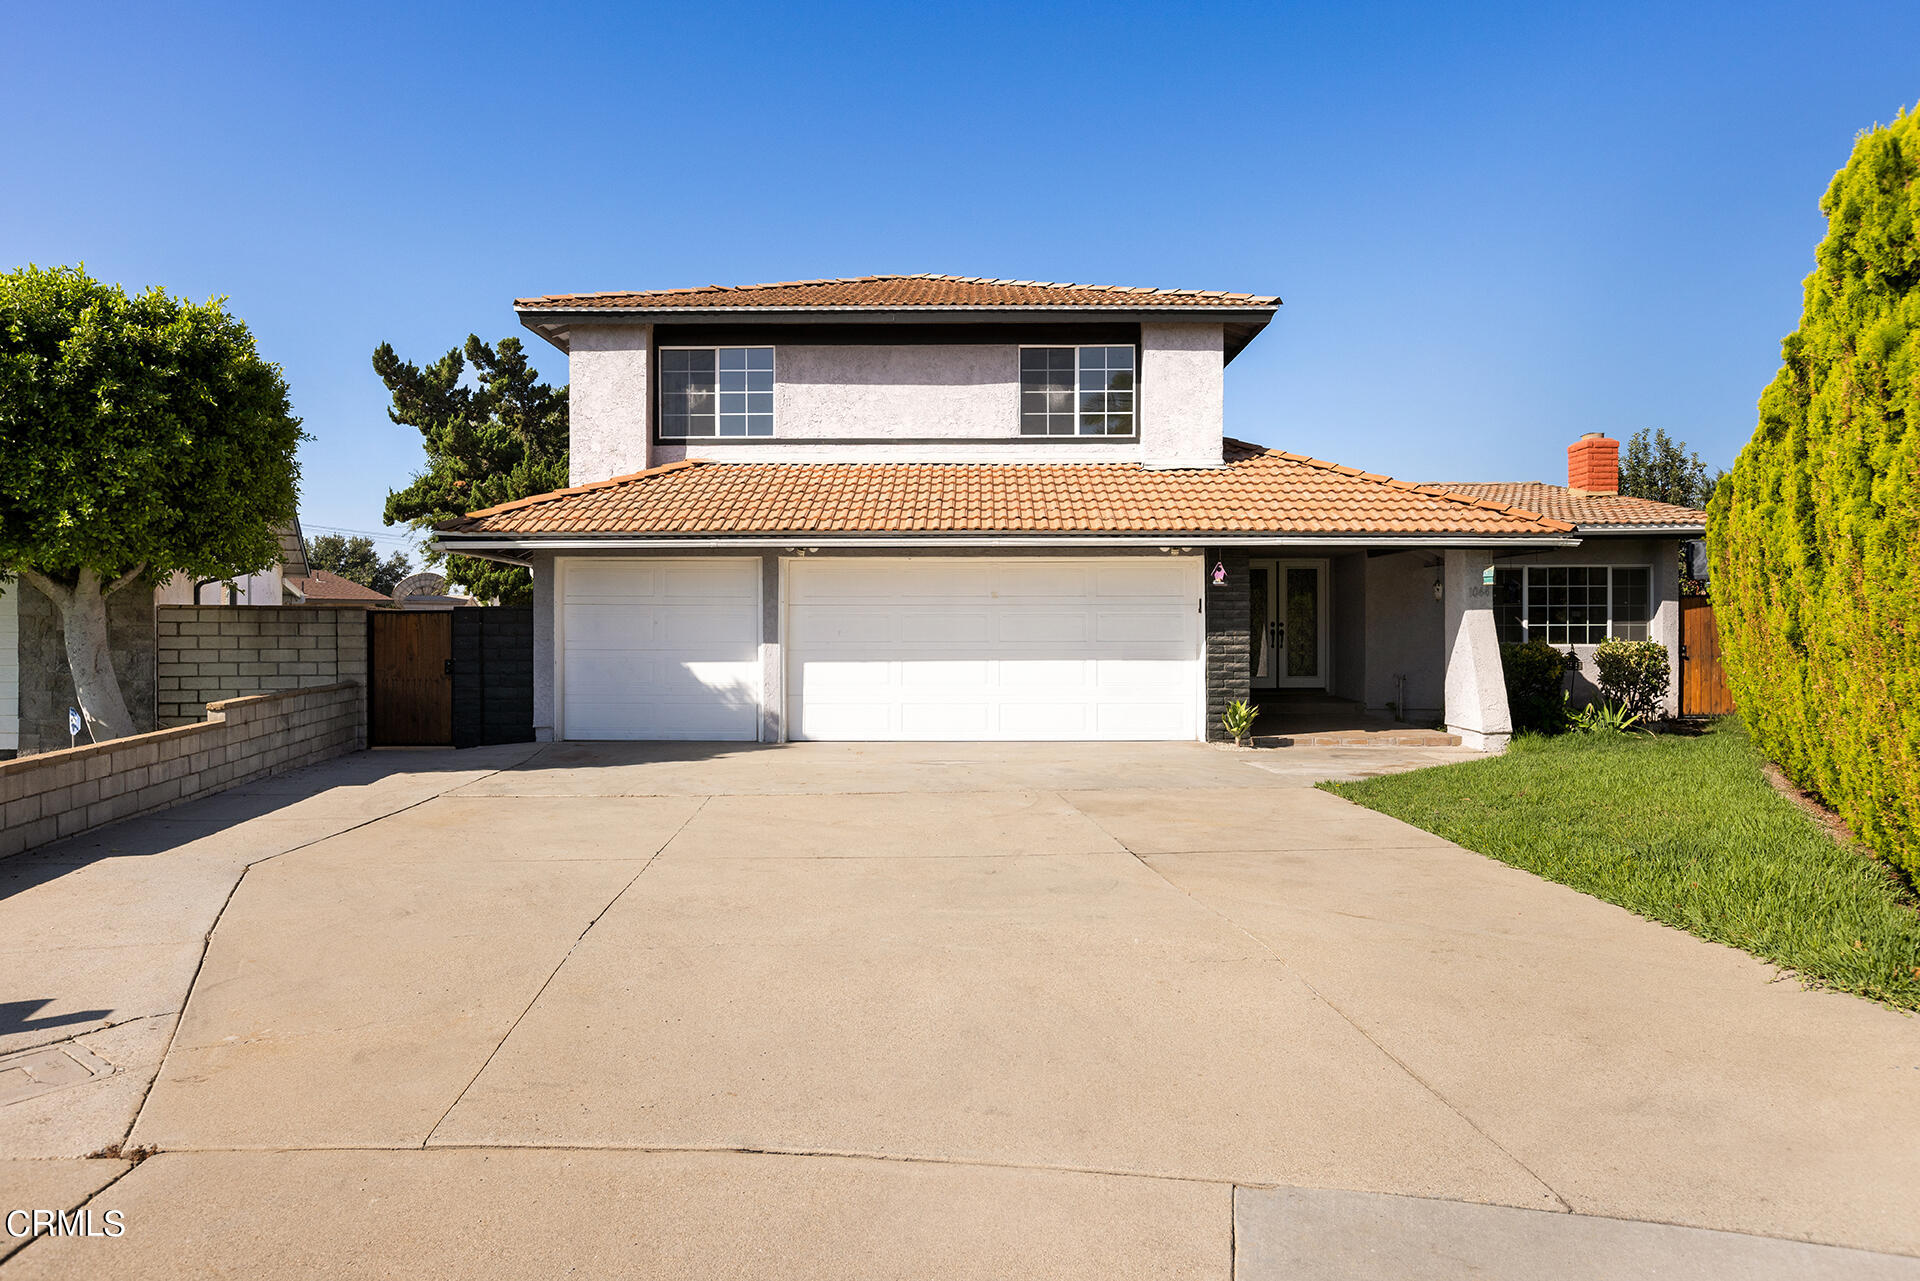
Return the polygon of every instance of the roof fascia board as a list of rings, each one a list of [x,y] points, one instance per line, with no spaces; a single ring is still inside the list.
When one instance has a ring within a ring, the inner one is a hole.
[[[517,310],[522,322],[530,327],[546,317],[598,324],[707,323],[738,323],[741,317],[762,317],[792,323],[902,323],[925,322],[1055,323],[1078,316],[1094,316],[1118,322],[1193,320],[1200,323],[1265,323],[1271,320],[1277,308],[1217,307],[1194,305],[1161,308],[1093,305],[1024,307],[974,306],[926,306],[883,308],[746,306],[726,308],[533,308]]]
[[[1692,537],[1705,536],[1705,526],[1696,524],[1651,524],[1637,525],[1608,523],[1604,524],[1576,524],[1575,532],[1584,537],[1678,535]]]
[[[1112,323],[1219,323],[1230,332],[1222,363],[1230,362],[1271,322],[1278,308],[1216,308],[1197,306],[1159,308],[1091,306],[1013,309],[975,306],[878,309],[761,307],[634,309],[557,308],[521,309],[516,312],[523,326],[564,352],[570,350],[570,329],[574,324],[612,325],[736,323],[747,317],[764,319],[773,324],[855,323],[984,323],[1045,324],[1092,318]]]
[[[437,552],[464,554],[469,551],[538,551],[759,548],[773,547],[1000,548],[1033,547],[1155,547],[1196,544],[1212,546],[1283,546],[1366,549],[1375,548],[1570,548],[1580,546],[1580,538],[1563,535],[1400,535],[1362,536],[1335,534],[1223,534],[1189,531],[1144,534],[1061,536],[928,535],[895,537],[797,533],[727,537],[692,537],[621,535],[483,535],[467,538],[454,534],[440,534],[430,546]]]

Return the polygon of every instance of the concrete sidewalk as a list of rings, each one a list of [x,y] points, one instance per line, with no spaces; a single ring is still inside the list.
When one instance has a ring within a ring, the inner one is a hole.
[[[94,1047],[113,1072],[0,1108],[0,1155],[8,1202],[123,1210],[125,1237],[37,1241],[10,1260],[8,1275],[175,1276],[307,1271],[344,1276],[541,1274],[1210,1276],[1919,1275],[1920,1153],[1920,1025],[1851,997],[1805,991],[1743,955],[1655,925],[1311,789],[1309,781],[1464,758],[1446,749],[1238,752],[1187,745],[938,745],[587,745],[356,757],[279,795],[241,796],[170,831],[110,829],[99,845],[0,864],[25,889],[0,903],[0,928],[21,927],[40,1005],[16,1029],[22,1048]],[[158,1148],[143,1164],[83,1156]]]

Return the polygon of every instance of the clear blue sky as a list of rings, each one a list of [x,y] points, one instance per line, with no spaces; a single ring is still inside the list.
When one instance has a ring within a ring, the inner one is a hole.
[[[390,423],[368,353],[382,339],[422,361],[465,339],[521,334],[509,303],[520,294],[920,271],[1280,293],[1280,318],[1228,371],[1228,427],[1234,435],[1414,479],[1564,479],[1564,445],[1583,431],[1661,426],[1725,466],[1748,436],[1822,228],[1816,202],[1859,131],[1920,99],[1920,5],[1219,5],[1180,13],[1124,5],[778,8],[745,5],[352,7],[16,6],[9,11],[8,124],[0,133],[0,264],[83,262],[101,279],[228,297],[287,375],[306,428],[303,517],[315,527],[377,530],[384,497],[420,464],[417,435]],[[526,335],[542,371],[564,380],[565,358]]]

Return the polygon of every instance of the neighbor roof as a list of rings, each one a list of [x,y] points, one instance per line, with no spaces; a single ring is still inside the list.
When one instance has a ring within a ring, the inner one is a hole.
[[[315,569],[302,576],[290,576],[285,580],[293,584],[306,601],[314,603],[337,601],[372,604],[391,601],[388,596],[330,571]]]
[[[488,508],[441,528],[449,536],[623,534],[705,536],[959,533],[1424,534],[1552,536],[1568,533],[1572,525],[1517,508],[1230,440],[1222,468],[1154,471],[1135,463],[715,463],[690,460]]]
[[[1705,511],[1626,495],[1596,495],[1577,492],[1567,487],[1537,482],[1486,483],[1446,483],[1442,488],[1496,503],[1515,505],[1573,525],[1581,529],[1678,528],[1704,530],[1706,517]]]
[[[561,294],[516,299],[519,311],[810,309],[898,310],[903,309],[1017,309],[1046,308],[1135,310],[1168,308],[1244,310],[1278,307],[1279,297],[1220,291],[1093,285],[931,274],[885,275],[776,282],[739,286],[710,285],[677,289]]]

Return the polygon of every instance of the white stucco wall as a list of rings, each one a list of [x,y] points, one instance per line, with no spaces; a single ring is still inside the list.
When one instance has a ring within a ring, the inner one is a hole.
[[[742,443],[715,439],[649,445],[649,326],[582,326],[571,331],[571,484],[586,483],[689,457],[721,461],[886,460],[908,462],[1026,461],[1142,461],[1161,466],[1218,466],[1221,460],[1223,330],[1219,324],[1143,325],[1137,440],[1111,442],[1073,438],[1022,441],[1019,437],[1019,348],[1018,344],[775,345],[775,433],[771,440]]]
[[[17,581],[0,585],[0,750],[9,751],[17,750],[19,743],[19,634],[17,592],[23,589]]]
[[[1140,364],[1140,459],[1150,468],[1216,467],[1222,465],[1222,440],[1224,420],[1224,330],[1220,324],[1152,323],[1142,325]]]
[[[569,415],[570,484],[578,485],[644,470],[652,463],[648,448],[649,353],[653,328],[648,325],[582,326],[571,329],[569,368]]]
[[[1443,578],[1443,567],[1429,563],[1440,559],[1440,553],[1420,551],[1370,558],[1366,562],[1365,705],[1378,710],[1404,699],[1401,715],[1410,720],[1425,721],[1439,718],[1443,713],[1445,668],[1443,603],[1434,599],[1432,585]]]

